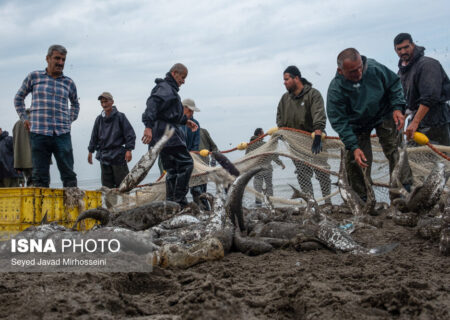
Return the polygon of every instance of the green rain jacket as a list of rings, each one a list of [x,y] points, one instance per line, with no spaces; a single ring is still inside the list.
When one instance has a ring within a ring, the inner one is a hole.
[[[358,144],[357,135],[362,133],[371,131],[385,120],[392,116],[394,110],[404,111],[406,105],[401,84],[399,77],[395,73],[376,61],[362,56],[364,66],[362,79],[356,83],[347,80],[341,75],[337,73],[335,77],[331,82],[328,89],[327,98],[327,114],[332,127],[338,134],[347,149],[353,151],[359,147]]]
[[[277,126],[293,128],[311,132],[318,130],[324,131],[326,123],[326,117],[323,99],[319,91],[312,87],[312,86],[306,79],[302,78],[302,80],[304,87],[301,93],[297,96],[288,92],[283,95],[278,105],[277,112]]]

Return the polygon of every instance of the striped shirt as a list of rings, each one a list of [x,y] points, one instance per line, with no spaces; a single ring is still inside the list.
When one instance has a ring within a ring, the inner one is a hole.
[[[77,119],[79,111],[79,105],[76,86],[72,79],[63,75],[56,78],[51,77],[45,70],[31,72],[23,82],[14,99],[14,105],[19,116],[22,121],[29,120],[31,124],[31,132],[47,136],[60,135],[70,132],[71,123]],[[25,111],[25,98],[31,92],[32,98],[29,119]],[[68,107],[68,99],[71,103],[71,108]]]

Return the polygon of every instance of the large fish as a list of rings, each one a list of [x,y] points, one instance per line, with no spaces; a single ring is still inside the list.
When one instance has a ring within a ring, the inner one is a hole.
[[[397,206],[401,211],[408,212],[414,212],[420,214],[424,214],[437,204],[444,188],[448,177],[445,173],[445,166],[442,162],[438,162],[420,186],[415,187],[411,193],[407,194],[406,198],[393,199],[393,204]]]
[[[313,197],[310,196],[298,190],[295,192],[307,202],[307,207],[305,211],[305,219],[302,227],[296,238],[296,241],[304,242],[311,241],[317,241],[329,248],[335,251],[349,252],[353,254],[385,254],[399,245],[396,243],[370,249],[362,246],[352,239],[349,233],[339,227],[337,223],[330,219],[320,212],[319,207]],[[294,190],[296,189],[292,186],[291,186]]]
[[[160,152],[164,146],[174,133],[175,129],[167,126],[164,134],[161,138],[153,147],[149,149],[147,153],[142,156],[129,173],[123,180],[119,187],[119,192],[127,192],[133,189],[145,178],[158,157]]]
[[[225,204],[225,208],[228,214],[231,218],[234,223],[238,225],[241,231],[245,230],[245,226],[242,208],[242,204],[243,194],[248,183],[253,176],[264,169],[263,167],[256,167],[251,169],[245,173],[239,176],[233,183],[229,191],[229,195],[227,200]]]
[[[119,212],[115,214],[111,214],[107,209],[101,208],[87,210],[79,215],[73,227],[74,230],[78,223],[85,219],[91,218],[99,221],[102,226],[109,226],[122,227],[127,229],[136,231],[145,230],[157,225],[158,224],[173,217],[180,209],[179,204],[169,201],[158,201]]]
[[[361,216],[366,215],[372,213],[375,207],[376,203],[375,193],[367,175],[366,170],[363,170],[363,177],[367,195],[367,201],[365,202],[363,201],[350,185],[348,181],[347,171],[345,159],[345,151],[341,147],[341,158],[339,174],[338,185],[341,196],[343,200],[351,210],[355,216]]]

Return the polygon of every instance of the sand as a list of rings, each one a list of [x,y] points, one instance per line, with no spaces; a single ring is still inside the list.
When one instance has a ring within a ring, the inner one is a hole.
[[[146,319],[450,319],[450,257],[440,256],[438,244],[418,237],[414,228],[396,226],[390,219],[383,219],[384,227],[377,229],[360,229],[351,234],[356,241],[369,247],[395,242],[401,243],[393,252],[380,256],[367,256],[337,253],[327,250],[298,252],[293,249],[280,249],[260,256],[252,257],[233,252],[221,260],[200,264],[185,270],[156,268],[150,273],[0,273],[0,317],[14,319],[121,319],[125,318]]]

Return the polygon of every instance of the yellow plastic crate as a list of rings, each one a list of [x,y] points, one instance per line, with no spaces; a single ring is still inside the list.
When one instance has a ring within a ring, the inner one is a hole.
[[[64,208],[64,189],[38,188],[0,188],[0,233],[4,234],[15,234],[26,229],[32,225],[39,225],[43,217],[47,214],[47,222],[55,222],[66,227],[72,227],[80,212],[78,208],[68,209]],[[85,205],[85,210],[89,209],[96,208],[102,205],[102,196],[100,191],[85,191],[84,201]],[[87,219],[78,225],[78,230],[87,230],[93,227],[96,222],[92,219]]]

